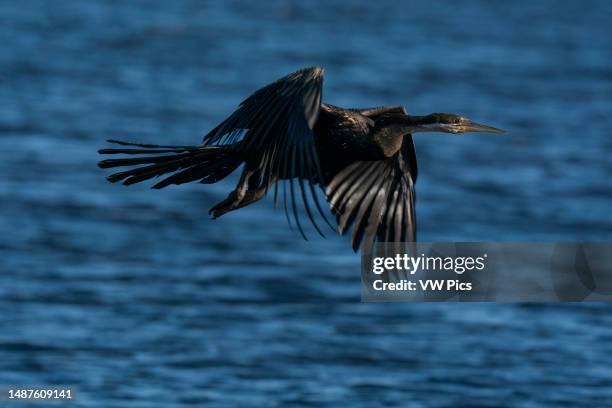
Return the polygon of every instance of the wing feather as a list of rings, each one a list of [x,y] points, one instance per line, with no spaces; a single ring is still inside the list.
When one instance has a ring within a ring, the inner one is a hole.
[[[352,246],[356,252],[363,242],[363,251],[371,250],[374,242],[415,242],[416,236],[415,201],[414,187],[415,177],[412,172],[416,167],[413,143],[411,135],[406,134],[401,149],[392,157],[377,161],[362,161],[351,164],[337,174],[328,185],[326,193],[332,207],[332,211],[336,216],[340,233],[344,234],[352,225]]]
[[[322,234],[316,223],[309,202],[309,196],[315,203],[316,209],[328,225],[329,223],[318,200],[314,184],[324,185],[314,141],[313,128],[318,117],[321,104],[323,77],[323,68],[313,67],[300,70],[284,77],[258,90],[244,100],[234,112],[204,137],[203,142],[206,145],[231,144],[239,142],[236,148],[247,156],[260,170],[259,187],[269,188],[276,180],[288,179],[291,213],[301,234],[306,237],[298,218],[298,207],[296,201],[298,194],[310,221],[318,232]],[[293,178],[298,178],[300,193],[296,194]],[[287,211],[287,201],[284,189],[283,202]],[[310,185],[309,189],[305,188],[304,181]],[[275,203],[278,191],[275,186]]]

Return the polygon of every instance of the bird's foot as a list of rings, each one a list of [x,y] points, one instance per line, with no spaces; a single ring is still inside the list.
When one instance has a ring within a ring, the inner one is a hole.
[[[239,208],[241,202],[244,197],[244,193],[240,194],[235,190],[229,194],[227,198],[222,201],[214,206],[209,210],[209,214],[213,220],[214,219],[218,218],[224,214],[235,209]]]
[[[209,212],[213,220],[228,212],[244,207],[257,201],[264,197],[267,192],[267,188],[263,187],[261,187],[254,189],[238,189],[231,192],[226,199],[222,201],[210,209]]]

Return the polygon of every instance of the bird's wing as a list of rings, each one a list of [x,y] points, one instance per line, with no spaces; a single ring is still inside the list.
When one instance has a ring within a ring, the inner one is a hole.
[[[416,242],[415,192],[414,187],[416,176],[413,172],[416,167],[416,160],[411,134],[406,134],[400,150],[393,156],[384,160],[355,162],[338,173],[328,185],[326,193],[337,219],[339,232],[343,234],[352,226],[352,249],[357,251],[363,240],[363,251],[371,250],[374,242]]]
[[[367,117],[374,120],[381,115],[391,113],[408,114],[404,106],[386,106],[382,107],[352,109]],[[418,171],[416,155],[413,141],[411,135],[406,135],[404,142],[406,150],[407,159],[406,161],[410,169],[410,173],[414,182],[416,182]]]
[[[278,179],[289,179],[290,199],[294,217],[299,230],[305,238],[304,232],[298,220],[293,179],[297,178],[304,206],[311,222],[320,233],[309,206],[304,181],[308,183],[309,190],[318,210],[326,222],[327,221],[316,196],[314,185],[317,181],[324,186],[314,141],[313,128],[320,110],[323,80],[323,68],[314,67],[301,70],[286,76],[258,90],[242,102],[237,110],[204,137],[203,143],[207,145],[226,144],[237,142],[241,138],[237,148],[244,152],[255,162],[255,166],[260,172],[259,186],[267,188]],[[285,208],[287,211],[287,201],[285,196]]]

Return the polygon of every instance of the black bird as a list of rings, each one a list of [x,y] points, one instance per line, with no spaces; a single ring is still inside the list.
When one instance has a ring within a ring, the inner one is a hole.
[[[213,218],[258,201],[274,186],[275,205],[278,198],[278,180],[288,180],[283,189],[283,202],[290,225],[289,206],[301,234],[306,238],[298,217],[296,193],[300,195],[306,214],[318,232],[322,234],[313,214],[312,203],[329,225],[316,193],[315,184],[322,188],[338,223],[338,231],[343,235],[352,224],[352,246],[356,252],[365,236],[364,249],[371,248],[374,242],[414,242],[416,238],[415,195],[414,187],[418,172],[412,133],[431,131],[454,133],[475,132],[502,133],[500,129],[475,123],[457,114],[435,113],[424,116],[412,116],[401,106],[360,109],[348,109],[322,103],[323,68],[313,66],[288,75],[258,90],[242,102],[238,109],[205,136],[201,146],[167,146],[131,143],[112,140],[108,142],[131,147],[99,150],[101,154],[137,154],[141,157],[102,160],[98,167],[141,166],[110,175],[107,180],[129,185],[169,173],[175,173],[152,186],[157,188],[194,181],[207,184],[219,181],[244,164],[238,185],[227,198],[210,209]]]

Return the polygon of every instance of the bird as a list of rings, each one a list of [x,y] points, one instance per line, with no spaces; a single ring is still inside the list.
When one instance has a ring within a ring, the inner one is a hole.
[[[283,205],[290,227],[294,222],[302,237],[308,239],[299,217],[305,213],[310,223],[319,234],[324,236],[317,219],[342,235],[351,230],[351,244],[354,252],[369,250],[378,242],[416,243],[415,185],[418,174],[417,159],[412,134],[419,132],[444,132],[454,134],[470,132],[504,133],[502,129],[477,123],[460,115],[449,113],[433,113],[421,116],[409,115],[403,106],[387,106],[367,108],[344,108],[322,102],[323,67],[308,67],[289,74],[257,90],[241,102],[236,110],[206,134],[199,145],[189,146],[161,145],[127,142],[112,139],[107,141],[121,147],[100,149],[99,153],[105,155],[125,154],[130,157],[106,159],[98,163],[99,168],[131,167],[106,177],[109,182],[130,185],[164,175],[169,175],[152,186],[156,189],[197,181],[204,184],[213,184],[225,178],[242,166],[242,171],[236,187],[226,198],[211,208],[209,214],[213,219],[257,202],[274,189],[274,205],[278,206],[281,184]],[[326,212],[319,197],[321,189],[329,207]],[[326,214],[335,216],[337,227],[333,226]]]

